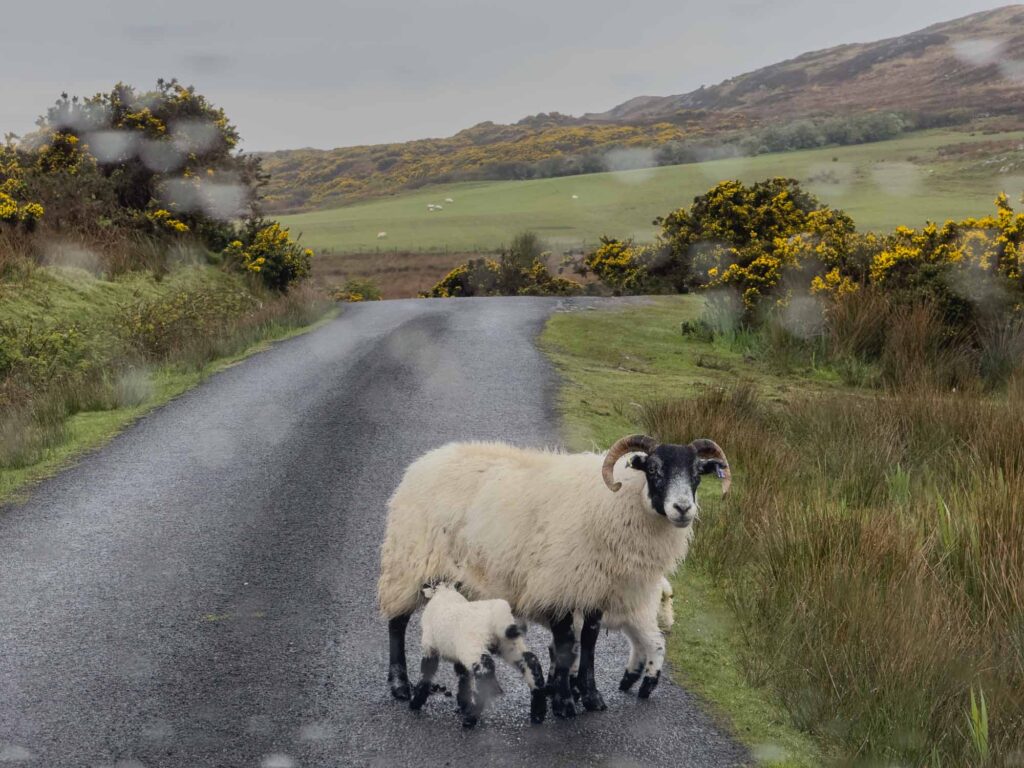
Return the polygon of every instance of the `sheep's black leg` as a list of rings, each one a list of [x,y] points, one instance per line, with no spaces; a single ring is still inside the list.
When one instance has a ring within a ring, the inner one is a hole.
[[[549,695],[553,694],[554,690],[555,660],[555,647],[553,642],[548,646],[549,660],[549,668],[546,680],[546,688]]]
[[[423,705],[431,693],[433,688],[432,684],[433,678],[437,671],[439,663],[439,658],[436,653],[424,656],[421,662],[421,679],[415,687],[412,698],[410,702],[410,708],[414,710],[419,710]]]
[[[589,711],[602,711],[607,708],[602,696],[597,689],[594,671],[595,647],[599,635],[602,615],[601,611],[596,610],[585,614],[582,628],[580,646],[580,662],[578,676],[578,685],[581,691],[582,703],[585,709]]]
[[[411,696],[410,684],[408,679],[405,644],[406,629],[412,613],[408,613],[389,619],[390,658],[388,680],[393,698],[400,700],[409,700]]]
[[[552,711],[558,718],[570,718],[575,716],[576,711],[570,685],[570,670],[575,659],[575,636],[573,628],[573,617],[571,612],[550,622],[555,651],[554,656],[554,676],[552,694]]]

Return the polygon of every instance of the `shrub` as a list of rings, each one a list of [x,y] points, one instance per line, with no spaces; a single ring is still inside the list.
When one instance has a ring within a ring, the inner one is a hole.
[[[420,295],[427,297],[442,298],[499,295],[573,295],[582,292],[582,286],[573,281],[551,275],[545,261],[549,255],[541,250],[542,246],[536,235],[526,231],[514,238],[510,247],[503,252],[497,261],[484,258],[470,260],[454,268],[430,290]]]
[[[637,246],[631,241],[622,241],[602,236],[600,247],[585,257],[583,262],[585,269],[590,271],[617,294],[640,294],[654,292],[657,284],[650,271],[654,249],[650,246]]]
[[[367,278],[351,278],[346,280],[343,286],[334,292],[334,298],[339,301],[357,302],[366,301],[380,301],[382,297],[380,288],[374,280]]]
[[[258,299],[248,291],[211,286],[207,288],[184,288],[156,298],[139,300],[122,308],[122,335],[129,345],[146,359],[157,361],[171,360],[182,356],[200,340],[223,334],[230,322],[260,306]]]
[[[281,227],[277,222],[267,223],[260,219],[249,223],[243,240],[233,240],[223,251],[224,260],[240,269],[255,275],[270,289],[285,292],[295,283],[309,275],[313,251],[303,248],[297,243],[291,240],[288,229]]]

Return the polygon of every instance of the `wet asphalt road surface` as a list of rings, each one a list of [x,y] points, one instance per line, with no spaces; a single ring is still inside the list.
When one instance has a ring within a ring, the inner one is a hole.
[[[504,696],[495,701],[476,730],[463,730],[452,699],[436,695],[420,714],[391,699],[386,685],[386,627],[375,611],[375,585],[386,501],[410,459],[448,440],[498,438],[533,446],[557,445],[556,373],[532,343],[550,312],[566,305],[557,299],[417,300],[356,305],[323,327],[241,362],[138,422],[110,444],[37,488],[24,504],[0,508],[0,765],[39,766],[378,766],[605,765],[733,766],[747,763],[748,755],[703,712],[692,696],[666,680],[647,703],[616,691],[627,650],[621,636],[603,634],[598,645],[598,681],[609,711],[530,726],[526,686],[502,669]],[[535,626],[527,638],[546,665],[547,632]],[[410,674],[418,670],[418,623],[409,632]],[[438,681],[454,688],[452,671],[443,667]]]

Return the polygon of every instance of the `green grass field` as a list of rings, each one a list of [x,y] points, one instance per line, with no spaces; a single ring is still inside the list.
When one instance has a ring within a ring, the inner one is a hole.
[[[632,171],[526,181],[471,182],[431,187],[396,196],[335,209],[284,216],[281,220],[310,247],[340,253],[375,251],[494,250],[524,228],[537,231],[554,251],[594,244],[602,234],[648,240],[656,233],[651,220],[689,202],[721,179],[738,178],[749,182],[773,176],[796,176],[824,201],[849,211],[862,230],[887,230],[899,224],[916,225],[927,220],[989,213],[997,191],[1005,191],[1016,200],[1024,188],[1024,171],[1014,171],[1021,158],[1017,146],[994,148],[986,158],[940,159],[937,149],[955,144],[1024,141],[1024,131],[990,135],[928,130],[890,141]],[[442,211],[427,211],[428,202],[445,206]],[[377,239],[378,232],[387,232],[387,239]],[[1010,160],[997,159],[1011,153]]]

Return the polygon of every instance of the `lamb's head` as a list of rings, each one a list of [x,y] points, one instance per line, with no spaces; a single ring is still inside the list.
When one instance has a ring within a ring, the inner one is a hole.
[[[460,591],[462,587],[461,582],[455,581],[437,581],[439,582],[424,584],[422,587],[422,594],[427,600],[431,600],[437,597],[456,598],[461,600],[465,600]]]
[[[613,470],[616,462],[626,454],[634,454],[626,466],[644,473],[646,478],[644,499],[651,512],[666,517],[676,527],[686,527],[694,520],[699,509],[696,494],[702,475],[714,472],[721,478],[723,495],[729,491],[731,474],[727,458],[721,448],[713,441],[706,439],[695,440],[688,445],[662,444],[645,435],[631,435],[618,440],[609,450],[605,458],[602,470],[603,481],[615,493],[622,485],[613,481]]]

